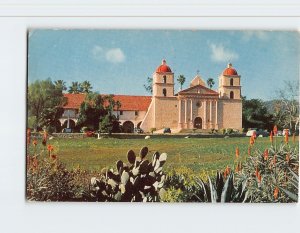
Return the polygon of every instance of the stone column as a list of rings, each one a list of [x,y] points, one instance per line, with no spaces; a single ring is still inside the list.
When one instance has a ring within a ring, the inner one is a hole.
[[[67,128],[69,128],[70,124],[70,110],[68,108],[68,113],[67,124]]]
[[[215,129],[218,129],[218,102],[216,99],[216,101],[215,104],[216,102],[215,108],[216,106],[215,113]]]
[[[203,124],[203,129],[206,129],[207,127],[207,118],[206,120],[207,112],[207,100],[204,100],[204,109],[203,113],[204,111]]]
[[[187,127],[187,99],[185,99],[185,123],[184,121],[185,124],[186,129]]]
[[[179,123],[179,128],[182,128],[182,102],[180,98],[179,101],[179,105],[178,103],[179,107],[178,109],[180,110],[178,110],[179,118],[178,125]]]
[[[190,113],[190,120],[191,124],[190,122],[191,126],[191,130],[193,127],[193,101],[191,98],[190,102],[191,106]]]
[[[210,128],[212,128],[212,123],[213,125],[212,118],[212,100],[210,100],[210,118],[209,116],[210,120]]]

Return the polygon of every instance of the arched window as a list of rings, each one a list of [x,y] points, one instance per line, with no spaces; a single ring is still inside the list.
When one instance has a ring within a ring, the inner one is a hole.
[[[233,86],[233,78],[231,78],[230,81],[230,86]]]
[[[230,93],[230,99],[234,99],[234,92],[232,90]]]
[[[165,74],[163,77],[163,82],[166,83],[167,82],[167,78]]]
[[[166,96],[167,95],[167,91],[164,87],[163,92],[163,96]]]

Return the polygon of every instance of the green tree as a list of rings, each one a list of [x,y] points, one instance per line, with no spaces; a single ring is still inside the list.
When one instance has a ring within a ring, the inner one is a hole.
[[[86,93],[90,93],[92,89],[92,87],[89,81],[85,81],[79,85],[81,85],[82,92]]]
[[[68,92],[72,94],[75,94],[82,93],[82,88],[80,83],[78,82],[72,82],[71,86],[69,88]]]
[[[118,123],[117,117],[113,116],[113,111],[116,106],[118,101],[115,101],[113,95],[102,96],[97,93],[90,92],[86,96],[85,101],[81,105],[79,111],[79,116],[77,124],[77,127],[81,127],[85,126],[92,130],[98,130],[98,129],[102,132],[109,132],[107,133],[116,132],[120,132],[119,121]]]
[[[115,105],[116,105],[117,114],[117,118],[119,118],[119,111],[121,107],[122,106],[120,101],[116,101]]]
[[[147,80],[145,85],[144,83],[144,87],[147,92],[151,94],[153,93],[153,85],[152,87],[153,83],[153,78],[149,77],[147,77]]]
[[[62,92],[67,90],[67,89],[65,81],[61,80],[57,80],[55,81],[54,82],[54,83],[57,89],[61,89],[62,91]]]
[[[28,119],[35,119],[34,127],[35,129],[40,128],[45,126],[48,127],[55,127],[59,118],[60,118],[63,112],[63,106],[66,102],[66,100],[62,93],[62,89],[53,84],[50,78],[46,80],[38,80],[28,86],[28,97],[27,95],[28,100],[27,104],[28,114]]]
[[[208,85],[211,90],[212,88],[215,83],[215,81],[211,78],[210,77],[207,81],[207,85]]]
[[[185,76],[183,75],[179,75],[177,79],[177,80],[180,85],[180,90],[182,90],[182,87],[186,80]]]
[[[268,129],[272,129],[274,122],[272,121],[273,117],[268,111],[267,108],[262,100],[258,99],[253,99],[247,100],[246,97],[242,97],[242,104],[243,108],[242,115],[242,121],[243,127],[244,129],[253,128]]]

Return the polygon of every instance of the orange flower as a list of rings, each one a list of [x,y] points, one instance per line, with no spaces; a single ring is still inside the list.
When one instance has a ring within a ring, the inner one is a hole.
[[[53,146],[49,144],[47,147],[47,149],[49,152],[54,150],[54,147]]]
[[[253,134],[250,138],[250,145],[253,145],[255,141]]]
[[[277,135],[278,130],[276,125],[274,125],[273,130],[274,135]]]
[[[35,170],[38,168],[38,161],[36,157],[35,156],[32,160],[32,169]]]
[[[255,132],[254,130],[252,135],[254,139],[254,141],[257,137],[256,130]]]
[[[31,134],[31,130],[29,127],[27,130],[27,144],[29,145],[30,144]]]
[[[287,163],[291,162],[290,161],[290,155],[288,154],[287,153],[286,158]]]
[[[274,155],[273,159],[273,163],[275,167],[276,165],[276,155]]]
[[[259,173],[258,168],[256,166],[255,176],[258,177]]]
[[[265,149],[264,154],[264,160],[267,160],[268,158],[269,152],[268,154],[268,149]]]
[[[35,138],[33,141],[33,145],[36,146],[37,144],[37,140]]]
[[[261,180],[262,178],[259,171],[257,177],[259,183],[261,183]]]
[[[227,166],[224,172],[224,177],[226,180],[226,178],[230,173],[230,168]]]
[[[273,143],[273,131],[271,131],[270,134],[270,142]]]
[[[274,192],[274,198],[277,199],[278,197],[279,192],[279,188],[277,187],[275,187]]]
[[[235,152],[236,155],[237,160],[239,157],[239,149],[240,148],[236,147],[236,154]]]
[[[285,143],[288,144],[289,138],[288,131],[286,131],[285,134]]]
[[[251,147],[249,145],[248,150],[248,154],[250,157],[251,153]]]

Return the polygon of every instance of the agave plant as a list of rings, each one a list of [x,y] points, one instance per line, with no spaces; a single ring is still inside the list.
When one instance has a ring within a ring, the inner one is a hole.
[[[165,179],[165,175],[162,170],[162,168],[167,158],[167,154],[163,153],[155,152],[152,157],[152,161],[146,160],[146,156],[149,151],[147,147],[143,147],[140,151],[139,156],[136,156],[133,150],[128,150],[127,156],[128,164],[127,164],[120,160],[116,162],[116,170],[111,169],[109,170],[102,170],[100,178],[95,177],[91,178],[90,192],[88,198],[89,200],[100,201],[113,201],[136,202],[152,202],[160,200],[160,196],[164,191],[163,187]]]
[[[248,200],[247,195],[246,185],[246,181],[238,183],[234,183],[234,173],[230,172],[225,176],[220,172],[218,171],[214,179],[209,177],[207,183],[200,178],[196,176],[190,179],[184,175],[177,175],[168,177],[166,182],[167,194],[171,190],[172,192],[176,192],[181,194],[176,196],[177,200],[167,198],[171,196],[165,195],[168,197],[163,200],[166,201],[173,201],[196,202],[210,202],[214,203],[221,202],[245,202]],[[189,180],[189,182],[186,181]]]

